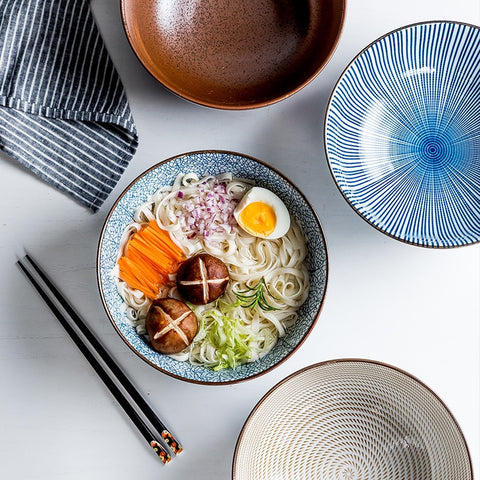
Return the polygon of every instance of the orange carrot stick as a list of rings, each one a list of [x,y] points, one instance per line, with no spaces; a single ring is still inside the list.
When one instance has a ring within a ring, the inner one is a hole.
[[[175,273],[180,263],[186,258],[179,246],[173,242],[168,232],[160,228],[154,219],[132,235],[127,244],[124,255],[118,261],[120,278],[133,288],[141,291],[149,298],[153,300],[158,297],[160,287],[168,283],[170,274]]]

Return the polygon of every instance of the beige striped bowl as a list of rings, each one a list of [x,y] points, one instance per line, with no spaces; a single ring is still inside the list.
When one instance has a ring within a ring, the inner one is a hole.
[[[236,480],[469,480],[473,478],[471,460],[465,440],[456,421],[439,397],[417,379],[398,369],[381,363],[363,360],[337,360],[310,366],[291,375],[272,388],[256,406],[245,423],[238,440],[234,457],[232,477]]]

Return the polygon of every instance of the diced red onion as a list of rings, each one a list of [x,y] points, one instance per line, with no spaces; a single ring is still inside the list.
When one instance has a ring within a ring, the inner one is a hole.
[[[219,183],[215,180],[211,180],[198,187],[198,193],[181,204],[181,209],[177,214],[180,226],[188,232],[188,238],[192,238],[198,234],[203,236],[208,237],[215,233],[230,233],[235,220],[233,216],[233,212],[238,201],[228,195],[225,183]],[[178,191],[178,198],[184,198],[184,192]]]

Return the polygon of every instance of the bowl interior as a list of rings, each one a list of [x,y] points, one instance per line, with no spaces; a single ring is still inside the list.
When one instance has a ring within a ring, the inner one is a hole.
[[[327,111],[325,134],[327,156],[333,176],[345,197],[360,214],[380,230],[396,238],[412,244],[431,247],[450,247],[469,244],[480,240],[480,77],[480,31],[478,27],[451,22],[430,22],[406,27],[382,37],[359,54],[346,69],[333,92]]]
[[[100,292],[107,313],[115,328],[128,345],[142,358],[156,368],[175,377],[194,382],[215,384],[222,383],[231,383],[253,377],[266,372],[291,355],[311,331],[319,315],[324,298],[327,280],[327,252],[322,228],[315,213],[303,195],[282,175],[262,162],[247,156],[229,152],[211,151],[189,153],[172,158],[154,167],[143,174],[130,185],[120,197],[107,217],[101,236],[98,249],[97,270]],[[128,322],[122,307],[122,301],[111,273],[115,266],[122,233],[127,225],[132,221],[135,208],[163,185],[173,184],[176,176],[181,173],[195,172],[199,175],[230,172],[235,176],[252,180],[258,185],[270,189],[281,198],[305,235],[308,251],[306,262],[310,277],[310,289],[308,298],[299,311],[299,317],[295,324],[267,355],[257,361],[233,369],[216,371],[175,360],[152,349]]]
[[[201,104],[219,108],[250,108],[271,103],[291,94],[303,86],[315,76],[325,64],[336,46],[343,23],[345,0],[245,0],[234,2],[227,0],[189,0],[178,2],[159,0],[122,0],[122,12],[124,25],[130,44],[141,62],[153,76],[171,90],[183,97]]]
[[[472,480],[472,471],[469,453],[463,436],[456,422],[439,398],[419,381],[405,373],[387,365],[361,360],[341,360],[314,365],[294,374],[278,384],[261,400],[247,420],[239,437],[234,459],[233,476],[234,480],[283,480],[292,479],[305,480],[314,478],[356,480],[362,479],[377,480],[393,479],[412,480]]]

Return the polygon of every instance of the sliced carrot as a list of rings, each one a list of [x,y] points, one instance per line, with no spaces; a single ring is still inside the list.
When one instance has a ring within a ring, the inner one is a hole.
[[[127,244],[124,255],[118,261],[120,278],[133,288],[141,291],[150,299],[156,299],[159,293],[159,289],[169,281],[169,275],[176,272],[180,263],[186,258],[181,249],[173,241],[168,232],[160,228],[155,220],[152,220],[131,236]]]

